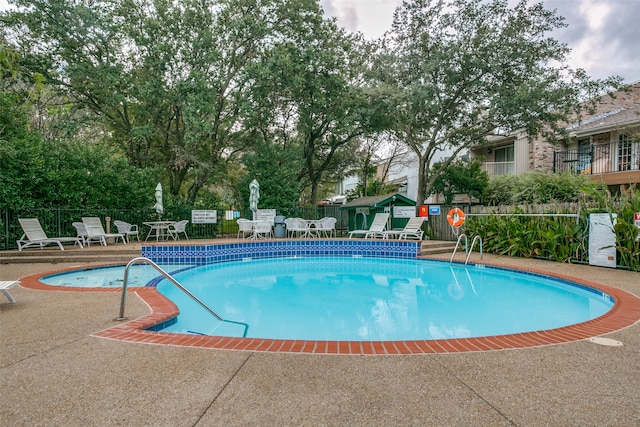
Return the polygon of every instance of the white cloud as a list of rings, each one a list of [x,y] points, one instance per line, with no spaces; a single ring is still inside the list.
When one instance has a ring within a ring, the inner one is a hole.
[[[374,39],[381,37],[391,26],[395,9],[402,4],[402,0],[319,0],[327,15],[336,17],[339,25],[350,31],[358,31],[363,33],[367,38]]]
[[[558,14],[564,17],[568,27],[556,31],[552,36],[568,45],[572,50],[569,65],[574,68],[583,68],[594,78],[604,78],[614,75],[621,75],[627,83],[640,80],[640,39],[640,0],[545,0],[544,4],[547,9],[556,10]],[[402,0],[320,0],[326,14],[337,18],[338,24],[350,31],[360,31],[368,38],[373,39],[378,38],[391,28],[395,8],[402,4]],[[516,0],[510,0],[515,5]],[[533,3],[539,0],[529,0]]]

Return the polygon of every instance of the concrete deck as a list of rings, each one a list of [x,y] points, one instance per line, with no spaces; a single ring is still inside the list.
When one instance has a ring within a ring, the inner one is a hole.
[[[18,287],[11,290],[18,303],[10,304],[0,295],[0,424],[10,426],[99,426],[338,425],[353,425],[560,426],[640,426],[640,323],[606,336],[625,344],[617,347],[597,345],[587,340],[535,348],[469,353],[379,356],[310,355],[203,349],[132,343],[97,338],[90,335],[112,326],[119,306],[119,293],[40,291]],[[503,265],[549,271],[616,287],[640,296],[640,273],[486,255],[484,261]],[[9,280],[73,265],[64,263],[50,264],[0,264],[0,279]],[[131,318],[148,314],[150,309],[133,294],[128,300],[127,315]]]

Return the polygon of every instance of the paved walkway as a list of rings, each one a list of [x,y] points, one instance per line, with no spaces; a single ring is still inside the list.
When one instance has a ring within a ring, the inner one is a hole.
[[[455,354],[431,354],[407,356],[352,356],[263,353],[176,347],[122,342],[92,337],[93,333],[111,327],[119,305],[119,293],[35,291],[19,287],[11,290],[18,303],[0,303],[0,423],[9,426],[205,426],[250,425],[271,426],[294,425],[376,425],[537,426],[640,426],[640,323],[606,336],[625,344],[618,347],[604,346],[585,341],[527,349]],[[485,262],[550,271],[621,288],[640,296],[640,273],[484,255]],[[0,279],[7,280],[70,266],[65,264],[0,265]],[[148,307],[135,296],[128,299],[127,314],[131,318],[149,313]]]

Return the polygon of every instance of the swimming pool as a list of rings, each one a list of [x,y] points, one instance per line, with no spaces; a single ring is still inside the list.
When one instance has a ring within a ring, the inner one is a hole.
[[[172,324],[180,313],[175,304],[159,293],[153,285],[129,288],[129,293],[136,294],[152,312],[141,314],[124,322],[118,321],[106,329],[94,332],[92,336],[127,342],[257,352],[378,355],[450,353],[526,348],[572,342],[587,339],[617,331],[640,321],[640,298],[619,288],[590,280],[588,274],[580,278],[555,272],[557,263],[532,263],[541,265],[534,268],[528,260],[512,259],[505,264],[502,257],[488,256],[490,260],[480,263],[507,271],[514,268],[506,264],[517,264],[531,273],[546,277],[552,277],[610,295],[615,304],[607,313],[592,320],[564,327],[547,330],[471,338],[388,341],[352,341],[246,338],[202,335],[191,333],[171,333],[157,332]],[[142,247],[141,255],[163,265],[194,266],[222,262],[289,257],[366,257],[377,256],[416,260],[420,255],[420,242],[409,241],[338,239],[321,241],[309,240],[274,239],[266,241],[251,241],[223,240],[213,243],[190,243],[186,245],[151,245]],[[114,318],[118,311],[121,290],[117,287],[101,287],[85,288],[46,285],[41,280],[43,273],[21,278],[21,287],[44,291],[53,291],[118,293],[117,301],[113,299]],[[456,276],[462,288],[466,287],[465,274]],[[69,272],[76,269],[70,268],[56,273]],[[482,264],[472,267],[482,269]]]
[[[355,341],[422,340],[464,338],[511,334],[552,329],[587,321],[605,314],[613,305],[613,300],[605,293],[559,280],[515,271],[481,266],[467,266],[437,261],[355,257],[303,257],[227,262],[187,269],[173,276],[223,318],[248,325],[247,337],[277,339]],[[225,336],[243,336],[245,330],[239,325],[220,322],[167,280],[161,280],[157,285],[158,290],[178,306],[180,315],[155,330]]]
[[[148,265],[131,265],[129,272],[129,287],[153,286],[178,306],[180,315],[153,327],[155,331],[225,336],[242,336],[258,338],[350,341],[423,340],[482,337],[553,329],[590,320],[606,313],[613,305],[612,297],[603,292],[550,278],[510,270],[413,259],[370,258],[356,255],[351,257],[290,257],[235,261],[198,266],[179,264],[163,264],[162,268],[170,273],[200,299],[229,322],[220,322]],[[44,276],[41,281],[53,286],[92,288],[122,288],[124,268],[111,266]]]

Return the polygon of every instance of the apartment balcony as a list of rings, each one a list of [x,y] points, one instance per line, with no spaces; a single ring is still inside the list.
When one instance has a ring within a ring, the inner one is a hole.
[[[489,176],[502,175],[515,175],[515,162],[511,161],[512,162],[483,162],[482,168]]]
[[[636,183],[640,181],[640,143],[634,142],[627,142],[623,143],[613,142],[614,143],[598,144],[553,152],[553,173],[568,172],[591,176],[609,185]]]

